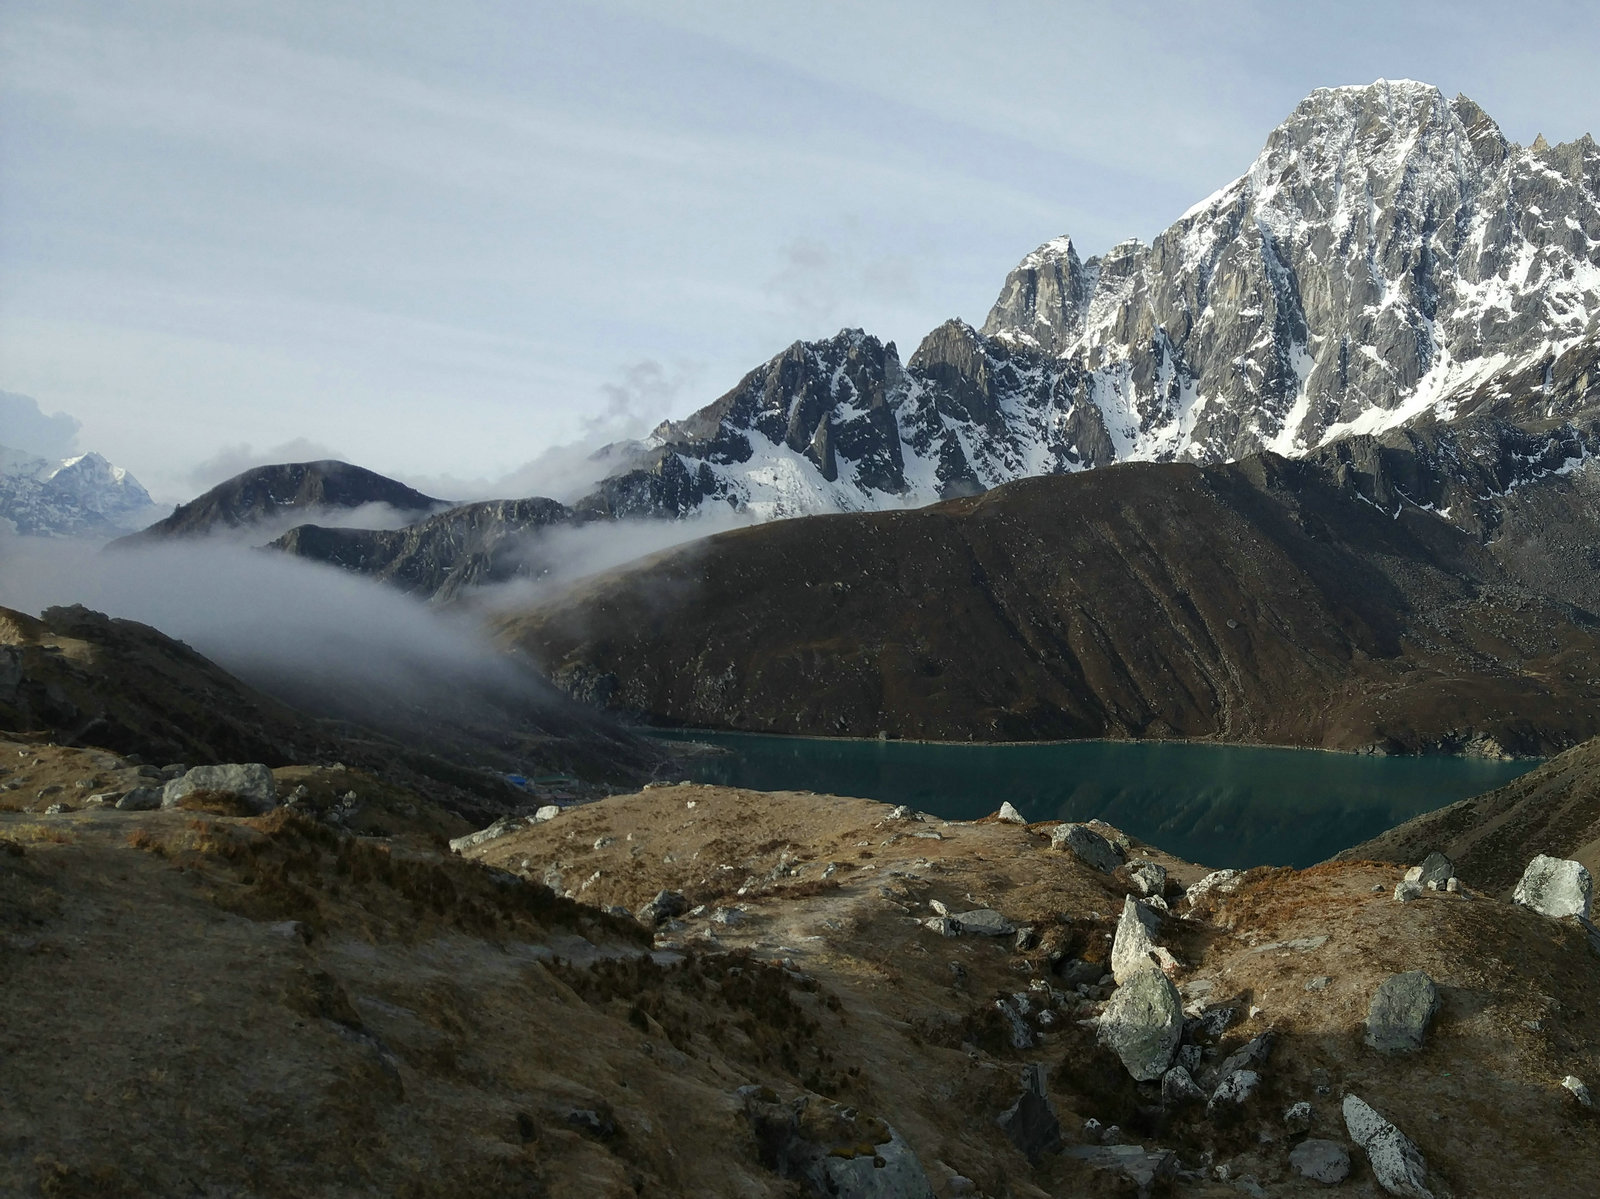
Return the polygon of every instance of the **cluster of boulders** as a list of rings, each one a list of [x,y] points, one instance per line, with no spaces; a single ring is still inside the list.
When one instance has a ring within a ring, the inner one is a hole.
[[[1420,865],[1410,868],[1394,892],[1394,898],[1401,902],[1408,902],[1419,897],[1426,891],[1446,891],[1452,893],[1458,892],[1460,887],[1459,879],[1455,876],[1453,865],[1448,857],[1436,851],[1430,853]]]
[[[253,814],[263,814],[278,806],[277,785],[270,768],[259,762],[189,767],[183,764],[171,764],[164,767],[141,765],[137,768],[139,784],[126,790],[101,792],[88,797],[84,806],[113,808],[122,811],[140,812],[180,807],[185,798],[197,792],[221,794],[238,801]],[[52,814],[71,810],[64,805],[52,805]]]

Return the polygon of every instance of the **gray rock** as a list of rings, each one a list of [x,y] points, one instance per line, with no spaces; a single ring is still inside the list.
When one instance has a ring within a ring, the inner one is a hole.
[[[1136,1081],[1153,1081],[1162,1077],[1170,1067],[1181,1036],[1183,1018],[1180,998],[1176,989],[1164,973],[1152,964],[1132,976],[1115,992],[1101,1015],[1098,1026],[1098,1038],[1116,1053]]]
[[[1172,1066],[1162,1077],[1161,1096],[1162,1106],[1169,1109],[1192,1103],[1206,1101],[1207,1095],[1194,1080],[1189,1070],[1182,1064]]]
[[[1026,819],[1009,801],[1004,801],[1000,807],[997,819],[1001,822],[1019,825],[1024,825],[1028,823]]]
[[[1330,976],[1316,976],[1306,982],[1303,989],[1309,992],[1321,992],[1326,990],[1332,981]]]
[[[73,810],[67,805],[63,803],[54,803],[47,806],[44,810],[44,814],[49,815],[56,815],[69,813]]]
[[[154,787],[139,787],[131,790],[121,797],[115,804],[116,809],[122,811],[145,811],[156,810],[162,806],[162,790]]]
[[[1393,897],[1396,901],[1404,903],[1409,902],[1421,897],[1423,890],[1418,881],[1404,880],[1396,886]]]
[[[915,1153],[892,1126],[842,1106],[807,1097],[783,1104],[768,1087],[748,1086],[739,1088],[763,1164],[781,1176],[803,1182],[813,1194],[850,1199],[934,1199],[934,1190]]]
[[[1306,1101],[1298,1101],[1285,1110],[1283,1117],[1283,1122],[1286,1129],[1292,1135],[1302,1134],[1308,1131],[1311,1125],[1313,1114],[1312,1105]]]
[[[1563,1080],[1561,1085],[1572,1095],[1579,1105],[1585,1108],[1592,1108],[1594,1104],[1589,1090],[1584,1082],[1576,1076],[1568,1075]]]
[[[921,923],[928,930],[945,937],[954,937],[959,935],[960,930],[955,921],[947,916],[936,916],[923,919]]]
[[[687,900],[681,893],[661,889],[653,899],[641,907],[637,915],[640,922],[648,926],[653,926],[662,924],[686,913],[689,907]]]
[[[1207,1114],[1214,1118],[1239,1108],[1257,1089],[1260,1083],[1260,1075],[1257,1071],[1248,1069],[1237,1069],[1228,1073],[1217,1086],[1207,1103]]]
[[[1293,1170],[1303,1178],[1328,1185],[1337,1185],[1348,1177],[1350,1169],[1349,1151],[1340,1143],[1328,1140],[1308,1138],[1294,1147],[1290,1154],[1290,1163]]]
[[[539,807],[532,816],[530,823],[540,823],[548,821],[560,815],[563,809],[559,805],[552,804]]]
[[[1161,897],[1166,885],[1167,873],[1165,868],[1156,863],[1145,861],[1130,864],[1129,881],[1141,897]]]
[[[1117,927],[1111,955],[1111,971],[1114,979],[1120,984],[1145,967],[1155,963],[1166,969],[1175,968],[1178,964],[1175,958],[1154,940],[1161,927],[1161,918],[1155,911],[1129,895],[1124,901],[1124,908]]]
[[[485,828],[450,840],[449,844],[452,851],[460,853],[481,844],[512,834],[532,825],[535,820],[525,815],[508,815],[500,818]]]
[[[1008,1038],[1012,1049],[1025,1050],[1032,1048],[1037,1042],[1037,1036],[1024,1017],[1026,1012],[1026,997],[1023,996],[1020,1003],[1015,999],[997,999],[995,1005],[1007,1027]]]
[[[997,1118],[997,1122],[1013,1145],[1036,1165],[1048,1154],[1059,1152],[1062,1146],[1062,1135],[1058,1117],[1046,1093],[1044,1066],[1031,1063],[1022,1073],[1023,1090],[1014,1104]]]
[[[998,912],[991,909],[977,909],[959,914],[952,914],[949,918],[960,932],[973,935],[992,936],[1009,936],[1015,932],[1015,926]]]
[[[1380,985],[1371,1002],[1366,1021],[1365,1042],[1382,1053],[1414,1052],[1423,1046],[1430,1021],[1439,1008],[1439,994],[1433,980],[1423,971],[1410,971],[1391,976]]]
[[[1185,892],[1185,899],[1191,907],[1201,898],[1213,892],[1221,894],[1229,893],[1237,888],[1241,875],[1239,870],[1225,869],[1212,872],[1187,888]]]
[[[1514,901],[1547,916],[1555,917],[1576,916],[1587,919],[1591,911],[1593,887],[1589,871],[1578,862],[1539,855],[1531,860],[1514,892]]]
[[[1054,849],[1071,852],[1080,860],[1095,869],[1108,873],[1115,871],[1123,863],[1123,855],[1108,839],[1086,825],[1078,823],[1067,823],[1056,826],[1051,835],[1051,842]]]
[[[1208,1072],[1207,1079],[1208,1085],[1217,1086],[1238,1071],[1256,1071],[1269,1057],[1275,1040],[1274,1033],[1268,1031],[1253,1038],[1227,1057],[1215,1070]]]
[[[245,801],[258,813],[268,812],[277,805],[276,785],[269,767],[259,763],[194,767],[163,786],[161,805],[164,809],[174,807],[187,795],[198,790],[209,790],[231,794]]]
[[[1420,873],[1417,880],[1425,889],[1434,890],[1443,889],[1447,881],[1454,873],[1453,865],[1448,857],[1435,851],[1428,854],[1419,868]]]
[[[1104,973],[1102,965],[1074,958],[1065,960],[1056,971],[1062,980],[1067,986],[1092,985],[1097,983]]]
[[[1409,1199],[1435,1199],[1426,1184],[1428,1172],[1426,1161],[1416,1146],[1401,1131],[1358,1096],[1350,1093],[1343,1100],[1343,1113],[1349,1137],[1366,1153],[1376,1179],[1389,1194]]]

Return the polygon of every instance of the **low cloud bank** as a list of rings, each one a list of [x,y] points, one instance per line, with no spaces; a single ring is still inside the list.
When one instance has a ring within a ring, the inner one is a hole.
[[[558,697],[546,682],[497,650],[468,616],[435,611],[370,580],[275,553],[210,540],[101,551],[77,543],[6,536],[0,539],[0,605],[34,614],[49,606],[76,604],[147,624],[187,643],[239,677],[303,710],[393,729],[410,718],[472,719],[480,707],[502,725],[512,712],[553,706]]]
[[[472,605],[498,614],[535,607],[584,580],[727,531],[748,527],[755,523],[750,516],[728,510],[680,520],[642,519],[591,522],[575,526],[554,526],[528,535],[512,553],[520,559],[523,575],[511,581],[487,588],[472,598]]]
[[[502,651],[485,633],[483,615],[533,606],[585,578],[749,522],[733,514],[691,520],[610,522],[550,529],[531,535],[512,552],[528,556],[531,576],[473,593],[466,604],[432,607],[366,577],[298,558],[219,537],[100,549],[88,543],[0,534],[0,605],[36,615],[48,606],[76,604],[145,624],[183,641],[238,677],[307,713],[353,721],[409,741],[472,743],[516,754],[520,734],[604,740],[619,735],[605,718],[574,706],[525,662]]]

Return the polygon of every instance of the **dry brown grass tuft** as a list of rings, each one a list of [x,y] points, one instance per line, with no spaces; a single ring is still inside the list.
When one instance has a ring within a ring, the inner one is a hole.
[[[663,966],[648,957],[604,960],[581,968],[557,962],[551,969],[589,1004],[598,1008],[626,1004],[626,1020],[642,1033],[658,1030],[676,1049],[693,1053],[697,1036],[716,1045],[721,1052],[740,1058],[752,1066],[783,1069],[812,1091],[831,1096],[858,1084],[859,1072],[835,1066],[833,1057],[818,1043],[821,1013],[843,1022],[842,1006],[834,995],[822,994],[815,979],[795,976],[740,951],[706,956],[692,955],[681,965]]]
[[[255,808],[247,801],[237,795],[227,792],[201,789],[190,792],[178,800],[177,807],[182,810],[232,817],[249,817],[256,814]]]
[[[132,830],[127,834],[126,842],[129,847],[154,854],[158,856],[166,856],[168,851],[165,841],[151,832],[148,828],[141,826]]]

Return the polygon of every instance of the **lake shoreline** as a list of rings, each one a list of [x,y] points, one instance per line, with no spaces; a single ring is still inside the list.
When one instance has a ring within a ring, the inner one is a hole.
[[[972,747],[976,748],[1053,747],[1081,745],[1146,746],[1194,746],[1318,753],[1373,760],[1410,760],[1442,758],[1487,762],[1541,764],[1553,756],[1510,754],[1503,757],[1435,750],[1412,753],[1392,753],[1366,749],[1342,749],[1323,746],[1297,745],[1213,738],[1079,738],[996,741],[945,741],[917,738],[855,737],[747,730],[695,729],[666,726],[629,724],[631,728],[643,736],[678,742],[699,737],[761,737],[813,742],[833,742],[857,745],[909,745],[947,748]]]
[[[1081,740],[1058,742],[940,742],[808,737],[759,733],[674,730],[657,738],[663,745],[682,748],[676,759],[680,775],[693,782],[764,792],[797,792],[849,796],[906,806],[952,822],[982,819],[1008,800],[1032,822],[1100,819],[1186,860],[1239,869],[1259,865],[1309,866],[1427,812],[1495,789],[1538,767],[1540,762],[1451,755],[1364,755],[1325,751],[1313,760],[1304,748],[1179,740]]]

